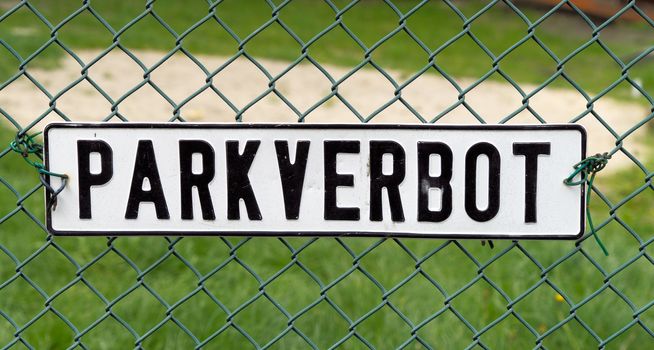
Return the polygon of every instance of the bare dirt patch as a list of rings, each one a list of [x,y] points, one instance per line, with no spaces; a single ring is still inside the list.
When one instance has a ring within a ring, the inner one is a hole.
[[[133,53],[151,73],[147,80],[141,66],[121,50],[114,50],[92,65],[86,73],[93,82],[83,79],[82,67],[71,58],[63,60],[58,69],[50,70],[30,68],[29,72],[54,98],[56,111],[49,111],[51,99],[27,78],[22,77],[0,91],[0,107],[25,127],[38,118],[43,118],[34,128],[41,129],[47,122],[63,120],[58,112],[75,121],[118,121],[122,118],[132,121],[170,121],[178,115],[186,121],[201,122],[233,122],[242,110],[241,120],[245,122],[296,122],[302,118],[306,122],[357,123],[369,118],[372,123],[421,123],[416,114],[429,121],[459,101],[459,91],[447,80],[435,74],[423,74],[401,90],[402,101],[396,99],[396,87],[375,69],[363,69],[348,77],[348,69],[335,66],[323,67],[338,84],[338,95],[321,102],[332,93],[333,83],[318,69],[307,62],[299,64],[271,84],[271,79],[254,64],[245,58],[239,58],[211,77],[211,85],[207,84],[207,74],[190,59],[182,54],[174,55],[152,70],[153,66],[166,55],[162,52],[139,51]],[[522,97],[515,88],[507,83],[486,81],[465,94],[465,107],[462,103],[439,119],[438,123],[459,124],[480,124],[472,110],[487,123],[497,123],[523,106]],[[529,107],[548,123],[566,123],[587,110],[587,101],[575,90],[545,88],[529,99]],[[624,133],[648,115],[648,110],[641,105],[604,97],[593,105],[594,112],[618,134]],[[614,148],[616,139],[594,114],[588,114],[579,122],[587,128],[589,139],[589,153],[602,152]],[[647,149],[642,144],[644,132],[640,130],[624,140],[624,147],[638,157]],[[273,78],[288,69],[289,63],[262,59],[257,61]],[[198,60],[208,71],[213,72],[228,62],[228,57],[198,56]],[[507,123],[514,124],[540,123],[531,111],[524,109]],[[100,56],[100,51],[79,51],[78,56],[87,64]],[[625,156],[618,154],[608,167],[615,169],[632,163]],[[411,78],[408,74],[392,71],[388,74],[400,85]],[[467,79],[457,79],[457,84],[464,90],[474,82]],[[523,83],[521,87],[527,94],[537,88]]]

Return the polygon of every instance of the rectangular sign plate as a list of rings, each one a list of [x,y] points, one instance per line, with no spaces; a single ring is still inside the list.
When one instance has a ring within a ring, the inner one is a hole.
[[[47,230],[58,235],[131,235],[356,236],[536,239],[577,239],[584,231],[584,186],[566,186],[562,181],[585,156],[586,133],[580,125],[497,126],[409,125],[260,124],[116,123],[55,123],[47,126],[45,132],[46,165],[50,171],[69,175],[67,185],[57,197],[57,206],[47,212]],[[60,178],[50,177],[50,184],[54,187],[61,185]]]

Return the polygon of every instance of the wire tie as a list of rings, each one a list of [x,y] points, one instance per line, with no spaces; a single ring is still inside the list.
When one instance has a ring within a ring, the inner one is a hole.
[[[43,157],[43,145],[39,144],[35,139],[42,132],[39,132],[31,135],[23,134],[18,134],[9,146],[13,151],[21,155],[26,162],[37,170],[41,182],[44,186],[49,194],[48,200],[46,204],[47,210],[55,210],[57,203],[57,195],[62,192],[66,185],[68,177],[66,174],[62,174],[49,171],[41,161]],[[62,184],[57,188],[53,188],[47,178],[51,176],[62,179]],[[30,159],[30,155],[36,156],[39,160],[37,161]]]
[[[604,169],[611,157],[606,151],[605,153],[593,155],[588,157],[574,165],[574,170],[567,178],[563,180],[564,184],[568,186],[582,186],[587,183],[586,200],[586,216],[592,234],[598,244],[607,257],[609,254],[606,248],[597,234],[592,219],[590,208],[590,203],[593,183],[596,173]],[[573,180],[578,175],[580,175],[580,180]]]

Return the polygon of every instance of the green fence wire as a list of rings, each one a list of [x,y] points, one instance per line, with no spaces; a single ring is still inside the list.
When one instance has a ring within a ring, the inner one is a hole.
[[[591,348],[652,348],[654,344],[654,262],[649,251],[654,235],[651,157],[627,146],[637,135],[651,147],[652,91],[637,75],[654,70],[648,61],[654,47],[649,2],[623,1],[610,18],[596,18],[575,0],[536,9],[516,1],[400,1],[272,0],[171,2],[167,1],[4,1],[0,1],[1,84],[0,91],[3,149],[0,153],[0,346],[4,349],[87,349],[152,348],[280,349]],[[521,98],[520,105],[498,121],[507,124],[526,112],[535,124],[551,121],[529,102],[549,87],[563,87],[585,100],[584,110],[568,119],[570,123],[597,123],[613,144],[607,155],[626,158],[627,167],[607,175],[600,173],[592,187],[595,226],[611,255],[605,257],[588,233],[576,242],[494,241],[494,249],[474,241],[349,238],[274,238],[52,237],[43,226],[43,188],[36,171],[9,147],[14,138],[38,132],[46,120],[72,120],[60,107],[62,99],[79,85],[91,86],[106,102],[100,109],[106,121],[129,121],[122,107],[131,96],[146,88],[169,103],[172,114],[161,117],[171,122],[186,122],[187,106],[204,93],[210,93],[229,107],[229,120],[246,121],[244,114],[272,95],[296,122],[310,121],[317,108],[339,102],[361,122],[372,122],[392,105],[401,105],[420,123],[439,123],[455,110],[464,109],[482,124],[489,119],[466,98],[489,80],[509,84]],[[262,92],[245,103],[235,101],[214,81],[236,61],[246,59],[268,80]],[[363,71],[382,75],[393,88],[393,95],[371,112],[361,110],[349,101],[341,86]],[[313,65],[331,88],[308,107],[298,107],[278,83],[300,65]],[[204,73],[205,83],[179,100],[152,78],[171,58],[181,56]],[[448,107],[424,113],[402,94],[424,75],[443,77],[459,95]],[[139,67],[139,77],[116,71],[118,78],[138,80],[125,92],[106,91],[92,69],[112,52],[122,52]],[[648,112],[625,130],[613,127],[596,105],[615,96],[643,107]],[[48,103],[38,114],[21,119],[1,95],[22,82]],[[610,36],[615,27],[646,32],[629,55],[618,52]],[[58,70],[63,59],[79,66],[63,87],[48,88],[40,72]],[[464,67],[450,69],[444,63],[451,49],[465,40],[477,50],[463,53]],[[543,56],[551,70],[538,72],[539,64],[509,61],[512,54],[524,49]],[[547,32],[545,22],[559,18],[576,23],[579,33]],[[571,65],[592,48],[595,58],[585,62],[585,76],[574,75]],[[224,56],[224,63],[216,68],[203,65],[202,50]],[[153,64],[142,61],[140,49],[161,51],[161,59]],[[409,42],[416,51],[384,51],[385,45],[400,37],[399,49]],[[271,73],[265,57],[287,61],[286,69]],[[342,54],[346,73],[335,77],[324,62],[337,64]],[[584,40],[554,49],[556,39],[576,35]],[[336,31],[341,35],[325,50],[319,46]],[[381,10],[389,20],[378,27],[373,16]],[[78,53],[87,47],[95,50],[90,61]],[[483,23],[498,27],[490,33],[475,28]],[[436,44],[428,37],[445,33],[446,40]],[[510,44],[499,49],[492,43],[504,37]],[[427,20],[413,26],[413,19],[426,12]],[[380,29],[373,41],[365,27]],[[388,73],[394,62],[404,75]],[[545,79],[529,77],[528,66]],[[592,68],[601,61],[614,69]],[[458,78],[477,77],[466,84]],[[587,79],[600,81],[589,88]],[[141,40],[129,38],[139,31]],[[294,7],[299,14],[287,17]]]

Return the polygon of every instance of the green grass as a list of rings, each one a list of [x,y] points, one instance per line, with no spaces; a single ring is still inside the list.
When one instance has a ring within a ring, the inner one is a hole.
[[[44,208],[41,189],[21,202],[24,209],[10,215],[19,200],[39,183],[34,170],[14,152],[0,156],[0,311],[21,329],[47,307],[52,307],[19,335],[36,349],[61,349],[72,345],[76,333],[56,315],[61,314],[80,332],[111,311],[111,315],[80,340],[91,349],[127,349],[167,317],[164,304],[182,303],[170,313],[202,342],[226,323],[227,315],[208,295],[215,297],[232,313],[251,298],[260,297],[236,314],[232,321],[262,346],[286,329],[289,320],[267,298],[273,300],[294,316],[321,298],[321,286],[295,265],[264,286],[250,272],[266,282],[289,265],[292,254],[281,240],[271,238],[249,239],[193,238],[175,239],[132,237],[110,241],[106,238],[54,238],[50,246],[47,235],[30,215],[43,222]],[[390,303],[417,325],[444,308],[446,297],[456,295],[449,305],[479,331],[507,311],[507,300],[483,279],[463,291],[464,286],[477,278],[479,269],[462,249],[484,265],[512,244],[498,240],[493,251],[476,241],[412,240],[399,241],[421,259],[443,244],[447,245],[421,264],[421,270],[439,284],[443,293],[419,274],[388,296]],[[339,280],[323,294],[349,318],[356,321],[382,303],[382,291],[360,270],[339,281],[340,277],[353,266],[354,258],[334,239],[291,238],[283,241],[296,249],[309,244],[297,258],[325,287]],[[513,309],[541,335],[570,315],[570,303],[579,304],[604,285],[605,276],[579,252],[547,273],[547,280],[561,289],[567,300],[557,299],[557,292],[544,283],[515,305]],[[591,238],[583,243],[584,251],[608,273],[620,270],[609,282],[640,310],[654,299],[651,283],[654,269],[645,256],[620,269],[641,252],[639,243],[615,220],[599,231],[611,254],[606,258]],[[484,275],[513,300],[541,281],[541,270],[516,247],[483,269]],[[386,240],[359,260],[359,266],[389,291],[415,272],[415,263],[396,241]],[[632,321],[632,309],[609,288],[578,308],[577,316],[604,339]],[[328,348],[348,334],[350,326],[324,299],[297,318],[292,324],[321,348]],[[509,12],[497,7],[473,22],[471,29],[496,55],[515,43],[526,33],[523,23]],[[365,0],[343,16],[344,23],[369,47],[394,28],[398,19],[384,4]],[[461,22],[442,3],[431,3],[408,19],[408,26],[433,50],[461,30]],[[600,92],[620,75],[616,66],[596,44],[565,65],[566,70],[584,89]],[[0,23],[0,37],[26,59],[49,39],[49,31],[25,8]],[[355,327],[357,333],[378,349],[395,348],[411,337],[411,329],[386,305]],[[499,66],[520,83],[541,84],[555,70],[554,62],[530,42],[505,58]],[[463,39],[437,55],[437,64],[454,77],[480,77],[489,70],[490,62],[472,41]],[[332,22],[334,13],[317,1],[293,1],[279,16],[305,42]],[[419,329],[418,336],[433,348],[463,348],[473,342],[473,333],[449,310]],[[539,37],[562,58],[589,39],[588,29],[574,19],[559,15],[535,30]],[[113,38],[87,11],[62,27],[57,37],[72,49],[105,49]],[[377,48],[371,55],[379,65],[411,73],[425,65],[428,56],[402,34]],[[227,1],[219,6],[219,15],[242,39],[270,18],[270,8],[252,1]],[[339,30],[327,34],[309,47],[310,55],[320,62],[354,67],[364,53]],[[654,220],[650,214],[654,193],[648,188],[616,210],[617,218],[645,241],[654,236]],[[300,54],[299,46],[277,25],[262,32],[244,46],[246,51],[256,56],[292,60]],[[121,43],[128,49],[172,50],[175,41],[150,15],[120,36]],[[238,45],[212,21],[196,29],[182,44],[193,54],[233,55]],[[533,348],[536,338],[511,315],[480,337],[490,349]],[[180,34],[208,12],[204,2],[155,1],[156,13]],[[623,23],[609,28],[601,36],[622,57],[641,51],[652,35],[638,24]],[[598,178],[598,186],[614,204],[645,183],[645,175],[634,168]],[[547,337],[543,344],[550,349],[593,348],[598,344],[578,322],[573,320]],[[144,10],[140,1],[92,2],[94,8],[113,28],[120,28]],[[195,343],[171,319],[143,341],[144,348],[191,348]],[[541,265],[548,267],[574,249],[574,242],[520,242]],[[636,325],[610,343],[607,348],[652,348],[652,338]],[[33,1],[34,6],[53,23],[59,23],[79,5],[71,1]],[[208,344],[209,348],[244,349],[255,348],[232,327]],[[52,47],[27,65],[56,68],[62,50]],[[0,48],[0,76],[3,81],[16,72],[18,62]],[[629,73],[642,78],[647,89],[654,87],[652,63],[640,62]],[[272,347],[280,349],[305,349],[308,345],[291,331]],[[341,240],[358,255],[381,241],[377,239],[351,238]],[[0,314],[0,346],[13,342],[16,328]],[[599,225],[608,218],[608,209],[594,196],[592,214]],[[478,1],[456,2],[467,16],[482,7]],[[648,309],[638,317],[647,326],[654,330],[654,312]],[[16,132],[0,127],[0,145],[7,145]],[[237,245],[236,258],[215,274],[210,272],[231,258],[229,245]],[[366,348],[354,337],[342,345],[343,349]],[[196,290],[200,280],[189,266],[206,278],[203,290]],[[403,11],[414,2],[397,1]],[[132,335],[120,322],[128,323],[137,336]],[[536,10],[527,10],[532,20],[538,17]],[[615,95],[624,96],[628,90],[622,87]],[[407,348],[421,349],[416,342]]]
[[[354,322],[373,310],[382,302],[382,290],[359,270],[340,281],[340,277],[353,266],[354,258],[334,239],[289,238],[284,241],[295,249],[310,244],[298,254],[298,260],[322,283],[322,287],[295,264],[288,268],[292,254],[282,241],[274,238],[244,239],[199,238],[169,239],[153,237],[127,237],[114,240],[109,250],[107,237],[56,237],[49,246],[46,233],[26,213],[43,222],[44,208],[41,190],[22,201],[23,209],[0,223],[0,248],[13,256],[0,252],[0,310],[20,328],[35,318],[47,305],[52,308],[21,333],[21,338],[38,349],[61,349],[72,345],[76,333],[56,315],[63,315],[80,333],[108,312],[131,326],[137,337],[110,316],[80,340],[92,349],[128,348],[166,318],[166,306],[180,303],[170,314],[202,341],[226,324],[227,314],[211,299],[210,295],[236,314],[232,321],[262,346],[286,329],[289,320],[266,298],[271,298],[293,316],[301,314],[293,325],[320,348],[328,348],[348,334],[350,325],[325,301],[315,304],[321,297],[321,288],[334,284],[324,294]],[[484,328],[506,312],[507,300],[482,278],[467,289],[463,288],[478,277],[478,268],[462,249],[484,266],[512,243],[498,240],[493,251],[475,241],[413,240],[399,241],[419,258],[429,256],[421,265],[421,270],[440,285],[445,295],[420,274],[389,295],[387,300],[415,324],[423,322],[443,308],[447,297],[455,296],[449,304],[477,330]],[[569,301],[557,300],[557,292],[544,283],[515,305],[513,309],[541,335],[569,316],[571,303],[580,303],[603,286],[604,276],[580,253],[560,263],[547,274],[547,280],[558,287]],[[378,244],[359,260],[359,266],[388,291],[399,285],[415,271],[415,263],[396,241],[347,237],[341,240],[357,255]],[[540,282],[541,270],[516,247],[483,269],[484,275],[510,298],[515,299]],[[632,321],[632,310],[608,288],[579,309],[576,315],[604,339]],[[386,305],[355,326],[356,332],[377,349],[395,348],[411,337],[411,329]],[[18,193],[0,184],[0,217],[15,209],[17,201],[39,183],[34,170],[17,154],[10,152],[0,157],[0,178]],[[584,250],[609,274],[639,254],[639,243],[614,221],[599,231],[612,255],[605,257],[591,238],[584,243]],[[611,278],[611,285],[639,309],[654,300],[650,284],[654,274],[651,263],[644,256]],[[449,310],[417,331],[423,341],[435,348],[462,348],[473,342],[473,333]],[[481,337],[485,345],[496,349],[534,347],[535,337],[511,315]],[[654,193],[647,189],[619,209],[616,215],[645,241],[654,233],[654,218],[641,208],[650,208]],[[548,336],[543,344],[552,349],[597,347],[596,341],[574,320]],[[634,169],[598,178],[598,185],[613,202],[625,197],[642,184],[645,176]],[[171,319],[142,342],[145,348],[191,348],[195,344]],[[574,242],[524,241],[521,245],[546,268],[574,249]],[[636,326],[609,344],[626,348],[650,348],[653,339]],[[255,348],[232,327],[208,344],[212,348],[244,349]],[[292,331],[274,344],[278,349],[305,349],[308,345]],[[15,328],[3,318],[0,322],[0,345],[14,341]],[[607,210],[596,197],[593,202],[595,222],[601,223],[607,216]],[[215,274],[211,271],[231,258],[229,245],[240,245],[233,260]],[[654,327],[654,314],[646,310],[639,319],[649,327]],[[14,132],[0,129],[0,142],[5,145],[13,138]],[[343,345],[345,349],[365,347],[353,338]],[[190,265],[205,279],[203,290],[196,290],[200,280]],[[444,248],[432,256],[429,252],[444,244]],[[256,300],[243,309],[239,307],[258,296]],[[281,270],[285,272],[261,287]],[[408,348],[420,349],[418,343]],[[173,243],[175,255],[170,255]]]
[[[117,31],[132,23],[118,38],[126,49],[173,50],[176,39],[151,14],[132,24],[135,18],[145,10],[144,3],[137,1],[92,2],[92,9]],[[472,22],[470,30],[495,56],[499,56],[527,35],[527,25],[501,1]],[[565,73],[583,89],[592,93],[603,91],[621,76],[621,67],[596,43],[581,51],[564,65]],[[433,52],[462,30],[462,20],[442,2],[430,2],[407,18],[407,27]],[[368,49],[398,26],[398,17],[389,6],[380,1],[363,1],[342,15],[343,22]],[[592,37],[592,30],[577,16],[559,11],[535,28],[535,35],[562,60],[579,48]],[[510,78],[522,83],[543,84],[556,70],[556,62],[533,40],[529,40],[504,57],[499,66]],[[468,36],[464,36],[437,54],[436,62],[443,71],[454,77],[480,78],[492,68],[492,59]],[[25,59],[50,39],[50,30],[28,9],[23,7],[0,23],[0,37]],[[304,42],[311,40],[334,22],[335,12],[321,1],[295,0],[280,10],[279,19]],[[372,60],[382,67],[404,71],[409,76],[427,65],[429,55],[404,32],[399,32],[371,52]],[[113,35],[86,9],[57,30],[57,38],[70,49],[105,49],[113,42]],[[243,41],[271,18],[271,8],[262,1],[241,1],[227,0],[218,5],[216,14]],[[364,57],[364,50],[340,28],[336,27],[313,42],[308,48],[309,53],[317,62],[353,67]],[[652,28],[642,23],[617,22],[602,30],[600,39],[617,56],[626,61],[650,47]],[[243,44],[245,52],[255,56],[295,61],[301,54],[301,45],[278,24],[274,23]],[[233,55],[238,49],[238,42],[212,19],[191,31],[182,41],[182,46],[193,54]],[[159,0],[154,3],[154,13],[178,34],[183,33],[208,14],[208,5],[204,0],[184,1]],[[30,2],[53,25],[59,24],[79,8],[77,1],[40,1]],[[644,59],[629,69],[629,77],[641,80],[645,89],[651,92],[654,87],[654,67],[652,60]],[[56,45],[52,45],[27,66],[56,67],[56,60],[66,53]],[[17,72],[18,62],[6,49],[0,49],[0,77],[3,81]],[[470,17],[484,7],[484,1],[457,1],[460,11]],[[546,11],[524,8],[524,13],[532,21],[537,21]],[[396,1],[400,11],[409,12],[419,1]],[[630,88],[624,83],[609,95],[621,97],[629,96]],[[559,78],[552,85],[570,88],[570,84]],[[496,72],[490,79],[505,80]],[[3,0],[8,9],[12,1]],[[340,7],[344,1],[334,1]]]

